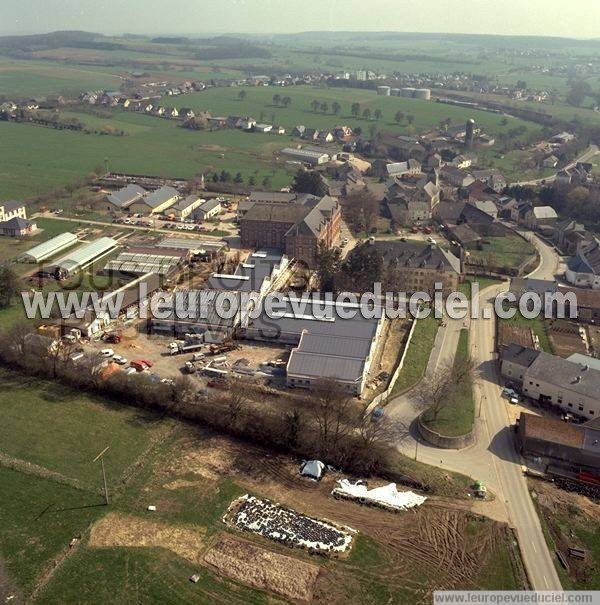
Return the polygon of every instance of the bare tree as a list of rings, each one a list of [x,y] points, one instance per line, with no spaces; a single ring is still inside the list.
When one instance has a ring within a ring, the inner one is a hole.
[[[235,427],[241,419],[246,407],[249,402],[248,390],[248,386],[245,381],[240,380],[230,381],[228,386],[227,407],[227,413],[231,426]]]
[[[416,403],[417,407],[432,414],[435,421],[443,408],[451,402],[456,389],[456,383],[453,376],[452,369],[448,367],[441,367],[425,377],[419,386]]]
[[[350,396],[341,391],[339,384],[331,380],[322,379],[315,383],[309,399],[309,403],[318,432],[318,450],[321,456],[329,458],[335,453],[338,457],[341,453],[339,448],[341,441],[352,432],[352,422],[353,404]]]

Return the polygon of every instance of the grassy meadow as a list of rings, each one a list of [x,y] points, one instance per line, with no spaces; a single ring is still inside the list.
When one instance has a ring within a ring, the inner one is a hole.
[[[343,123],[369,131],[373,128],[394,133],[420,132],[437,126],[442,120],[449,118],[455,123],[461,123],[472,115],[491,134],[523,124],[531,132],[539,130],[537,125],[511,118],[506,126],[501,126],[501,116],[412,99],[379,97],[372,91],[349,89],[321,89],[309,87],[295,87],[288,89],[277,89],[292,98],[292,104],[287,108],[273,106],[272,98],[276,89],[268,88],[247,89],[247,97],[240,101],[237,88],[216,88],[200,93],[165,99],[165,104],[209,110],[213,115],[250,114],[256,118],[282,125],[289,131],[286,135],[247,133],[236,130],[192,131],[181,127],[180,122],[136,114],[117,109],[93,114],[72,109],[64,112],[65,117],[77,118],[95,128],[111,127],[125,132],[125,136],[98,135],[47,128],[35,125],[0,122],[0,178],[3,184],[2,197],[28,198],[46,193],[89,173],[107,160],[109,168],[114,171],[188,178],[200,173],[228,171],[233,175],[240,171],[245,181],[252,177],[259,186],[267,178],[271,186],[276,189],[289,185],[295,170],[277,154],[283,147],[295,143],[289,135],[296,124],[323,129]],[[352,118],[350,108],[355,101],[374,112],[379,109],[383,114],[379,121]],[[398,125],[393,119],[397,110],[414,117],[414,123],[410,126],[406,119]],[[329,104],[329,113],[313,112],[310,105],[313,100]],[[339,115],[332,114],[332,105],[336,101],[342,106]]]

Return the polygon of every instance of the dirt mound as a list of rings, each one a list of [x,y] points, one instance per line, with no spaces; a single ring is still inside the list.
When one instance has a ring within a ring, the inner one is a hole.
[[[93,547],[159,547],[164,548],[193,563],[201,563],[201,551],[204,546],[204,534],[197,529],[173,526],[118,513],[109,513],[92,527],[89,544]]]
[[[281,554],[266,550],[248,542],[225,536],[213,547],[206,554],[204,558],[205,563],[215,568],[218,572],[243,584],[272,592],[288,598],[308,602],[312,600],[314,588],[319,572],[318,566]]]

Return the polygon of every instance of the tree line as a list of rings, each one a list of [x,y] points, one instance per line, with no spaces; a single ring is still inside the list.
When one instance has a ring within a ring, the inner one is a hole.
[[[324,380],[314,385],[314,389],[301,395],[284,400],[258,384],[240,377],[227,382],[208,396],[198,389],[198,383],[188,376],[180,376],[170,384],[153,382],[144,374],[125,375],[121,372],[108,375],[99,352],[86,353],[75,363],[71,359],[75,346],[56,342],[35,333],[30,322],[19,322],[0,331],[0,363],[45,378],[58,379],[76,389],[96,393],[125,404],[191,421],[261,446],[310,459],[318,459],[352,473],[363,475],[378,473],[397,481],[410,481],[409,477],[398,472],[395,447],[408,433],[404,426],[385,417],[375,422],[351,396],[343,392],[336,383]],[[426,483],[416,483],[423,489],[428,489]]]

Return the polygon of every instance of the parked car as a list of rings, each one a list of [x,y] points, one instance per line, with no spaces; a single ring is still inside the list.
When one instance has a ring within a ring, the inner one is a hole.
[[[126,365],[128,362],[128,360],[122,356],[120,355],[116,355],[113,357],[113,361],[118,364],[121,365]]]
[[[110,348],[106,348],[108,349],[102,349],[100,353],[102,357],[106,358],[110,358],[114,356],[114,350]]]

